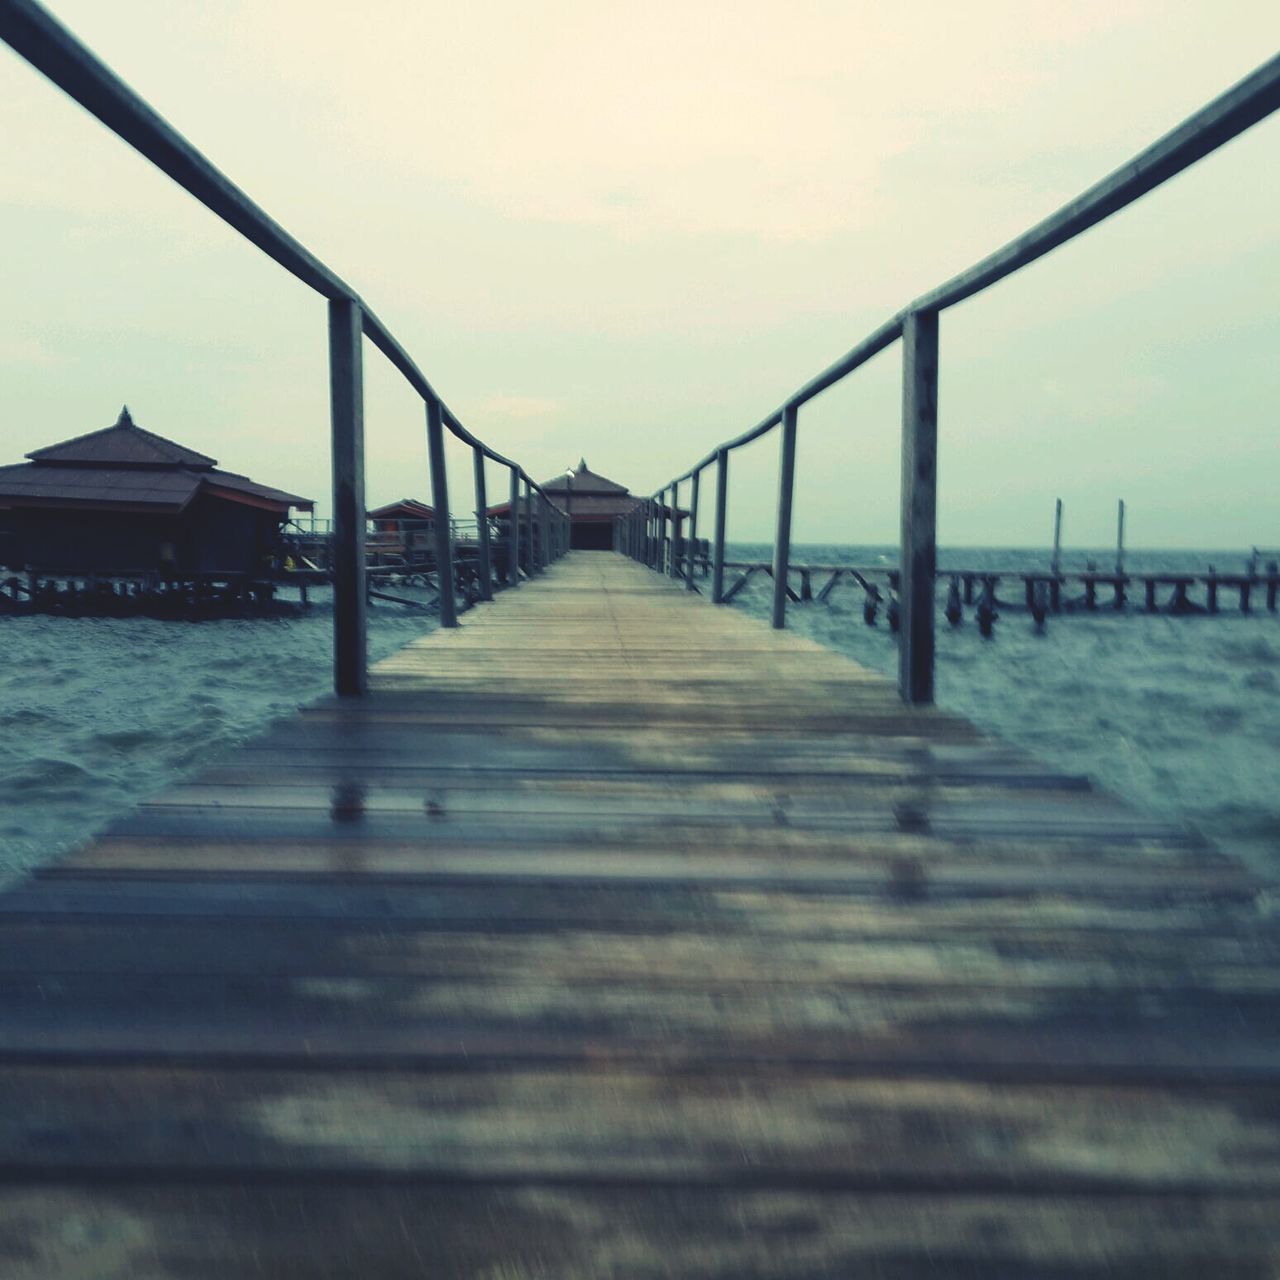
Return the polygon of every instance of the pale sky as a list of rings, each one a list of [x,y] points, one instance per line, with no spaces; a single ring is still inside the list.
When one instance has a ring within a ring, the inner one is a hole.
[[[470,428],[544,480],[579,460],[644,494],[758,420],[904,304],[1049,213],[1273,55],[1280,45],[1276,0],[969,0],[965,3],[405,3],[371,0],[355,7],[289,0],[53,0],[55,14],[260,204],[363,294]],[[1047,542],[1055,496],[1065,499],[1067,543],[1105,547],[1113,537],[1115,499],[1127,499],[1132,546],[1280,547],[1280,236],[1280,118],[1272,118],[1102,227],[942,318],[939,539],[944,544]],[[44,444],[111,424],[126,400],[138,422],[260,480],[329,502],[325,303],[213,217],[10,52],[0,48],[0,199],[2,464]],[[800,412],[796,541],[897,541],[900,359],[897,347]],[[373,348],[365,344],[368,503],[428,494],[421,405]],[[730,538],[772,535],[777,436],[734,456]],[[454,510],[472,507],[469,462],[451,450]]]

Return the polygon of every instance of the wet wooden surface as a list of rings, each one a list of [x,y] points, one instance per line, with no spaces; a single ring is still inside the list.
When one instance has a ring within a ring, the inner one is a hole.
[[[576,552],[540,577],[376,667],[368,699],[310,707],[138,809],[79,853],[0,896],[0,1275],[7,1277],[851,1277],[1276,1277],[1280,1272],[1280,950],[1270,891],[1199,839],[989,740],[955,716],[902,708],[890,683],[805,640],[705,602],[620,556]]]

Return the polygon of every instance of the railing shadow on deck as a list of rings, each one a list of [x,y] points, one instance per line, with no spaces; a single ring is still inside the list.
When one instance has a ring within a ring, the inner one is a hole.
[[[931,704],[934,694],[937,408],[940,313],[990,287],[1115,214],[1280,108],[1280,56],[1276,56],[1083,194],[970,268],[915,300],[787,398],[783,404],[750,429],[720,445],[615,523],[615,548],[693,588],[701,472],[715,465],[715,509],[712,541],[711,600],[723,604],[729,453],[781,427],[781,452],[773,567],[772,626],[785,627],[798,410],[899,340],[903,348],[899,666],[899,695],[909,704]],[[691,481],[689,509],[680,508],[680,485]],[[685,514],[689,516],[688,537],[680,537]]]
[[[400,343],[353,288],[286,231],[34,0],[0,0],[0,39],[120,137],[234,229],[328,301],[333,500],[334,686],[339,695],[359,695],[367,688],[367,649],[362,340],[367,337],[403,376],[424,402],[440,595],[440,622],[445,627],[457,626],[453,541],[443,435],[446,430],[472,448],[481,599],[490,600],[496,585],[518,586],[522,566],[534,574],[568,550],[568,519],[521,466],[490,447],[464,427]],[[486,458],[509,471],[506,584],[494,583],[484,465]]]

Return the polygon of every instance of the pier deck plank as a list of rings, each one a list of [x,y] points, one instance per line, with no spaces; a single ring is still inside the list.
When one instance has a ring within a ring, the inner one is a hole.
[[[5,1277],[612,1277],[1270,1277],[1280,1271],[1280,945],[1266,885],[1198,837],[989,740],[957,716],[902,706],[889,682],[810,642],[705,602],[620,556],[575,552],[541,576],[380,663],[368,698],[309,706],[140,807],[79,852],[0,895],[0,1268]]]

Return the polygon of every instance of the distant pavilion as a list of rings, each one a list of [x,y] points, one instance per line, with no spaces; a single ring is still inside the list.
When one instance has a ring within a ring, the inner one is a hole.
[[[562,473],[541,486],[550,502],[570,517],[570,548],[584,550],[609,550],[613,548],[614,524],[617,519],[632,512],[640,500],[632,496],[626,487],[590,470],[585,459],[581,459],[576,469]],[[488,508],[490,516],[506,516],[509,511],[509,502]],[[676,514],[681,520],[687,513],[682,511]]]

